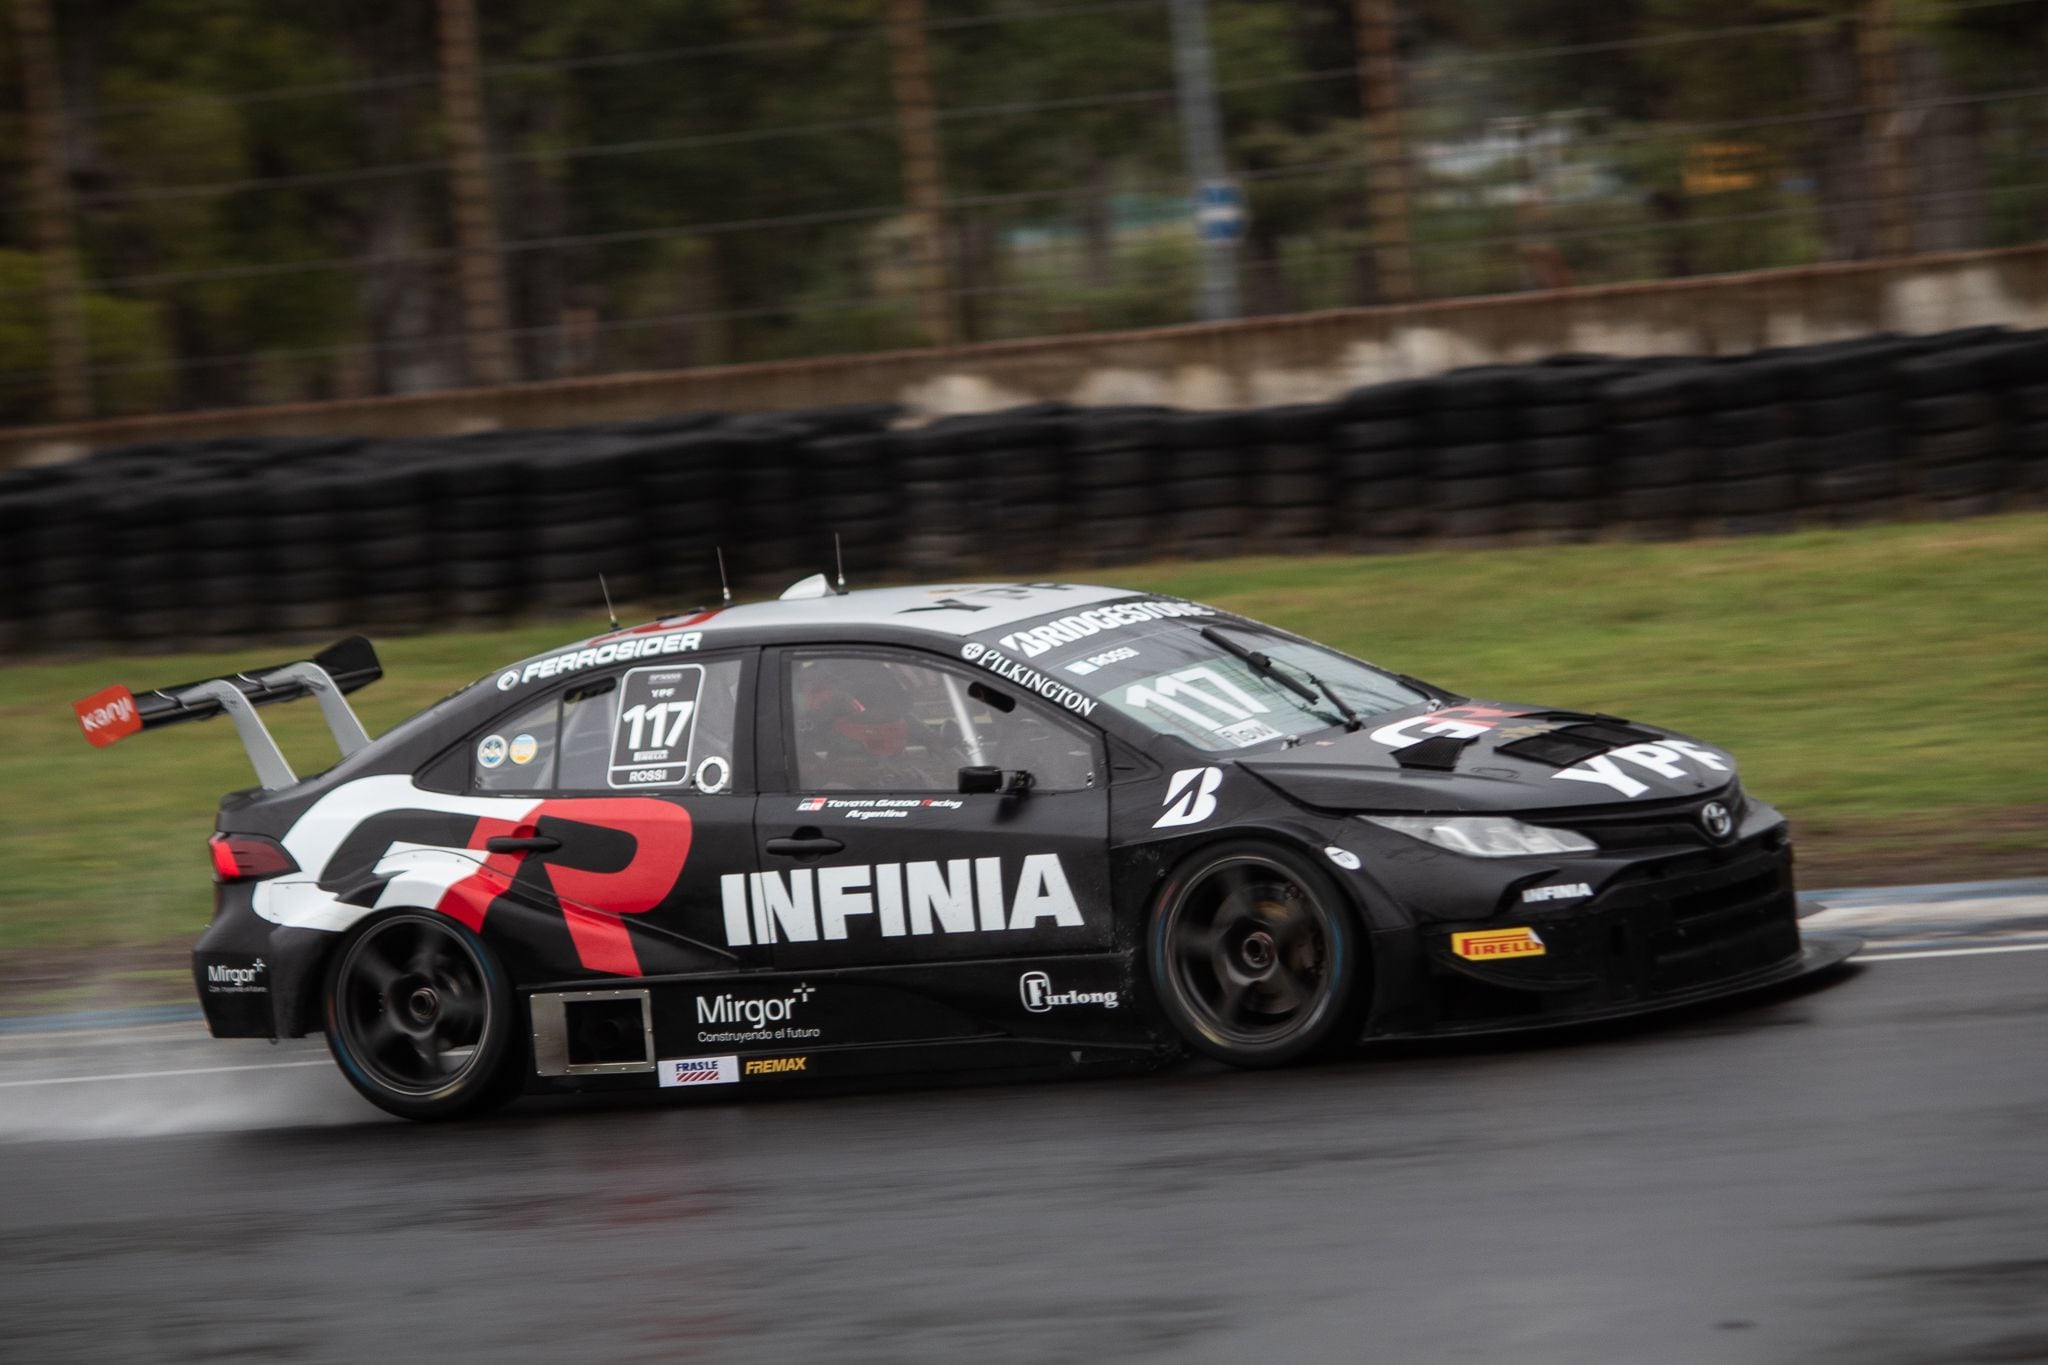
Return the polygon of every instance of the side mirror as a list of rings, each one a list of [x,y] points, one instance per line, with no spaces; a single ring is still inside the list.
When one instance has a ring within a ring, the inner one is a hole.
[[[999,793],[1020,797],[1034,786],[1035,780],[1030,772],[1025,770],[1006,771],[994,766],[968,765],[958,769],[958,790],[964,794],[980,794]]]

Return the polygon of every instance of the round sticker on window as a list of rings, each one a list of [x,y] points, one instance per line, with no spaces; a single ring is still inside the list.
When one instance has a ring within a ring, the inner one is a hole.
[[[695,784],[700,791],[710,794],[722,793],[729,785],[731,780],[730,764],[723,757],[711,756],[699,762],[695,774]]]
[[[537,754],[538,746],[536,739],[531,734],[519,734],[512,739],[509,749],[509,758],[513,764],[523,766],[533,761]]]
[[[501,736],[494,734],[483,738],[477,746],[476,757],[479,766],[486,769],[496,769],[503,764],[507,756],[508,748],[505,739]]]

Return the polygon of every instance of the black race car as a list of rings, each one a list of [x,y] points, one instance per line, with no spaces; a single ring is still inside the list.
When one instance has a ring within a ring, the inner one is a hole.
[[[1359,1041],[1525,1028],[1647,1011],[1773,983],[1841,961],[1855,943],[1800,939],[1786,821],[1743,791],[1726,752],[1611,716],[1466,699],[1258,623],[1184,600],[1054,582],[835,592],[819,577],[770,602],[708,610],[612,632],[506,667],[370,741],[341,695],[381,676],[368,641],[347,639],[307,662],[136,694],[113,687],[77,706],[92,741],[227,712],[263,785],[225,797],[211,843],[218,905],[193,954],[196,988],[216,1037],[326,1035],[342,1072],[373,1103],[413,1119],[471,1113],[525,1091],[785,1084],[793,1078],[1140,1061],[1191,1049],[1239,1066],[1271,1066]],[[322,706],[343,758],[320,775],[297,779],[253,708],[310,694]]]

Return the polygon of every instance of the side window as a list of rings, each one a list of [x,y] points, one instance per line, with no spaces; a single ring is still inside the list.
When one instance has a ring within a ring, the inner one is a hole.
[[[1079,790],[1096,783],[1097,743],[1093,738],[1007,690],[958,672],[920,662],[869,655],[792,655],[786,690],[797,785],[808,791],[956,792],[960,767],[972,765],[1029,771],[1040,790]]]
[[[742,660],[709,659],[641,666],[575,686],[510,717],[478,741],[472,759],[472,789],[489,792],[553,790],[598,793],[645,790],[714,794],[732,790],[737,776],[735,741]]]
[[[483,792],[519,792],[549,790],[555,785],[556,735],[559,722],[559,698],[550,697],[500,721],[475,743],[472,755],[472,789]]]

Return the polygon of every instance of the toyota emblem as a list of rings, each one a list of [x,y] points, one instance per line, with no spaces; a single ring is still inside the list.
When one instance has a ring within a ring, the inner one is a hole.
[[[1709,803],[1702,808],[1700,814],[1701,823],[1708,834],[1716,840],[1725,839],[1732,833],[1734,826],[1733,817],[1728,807],[1722,803],[1717,801]]]

